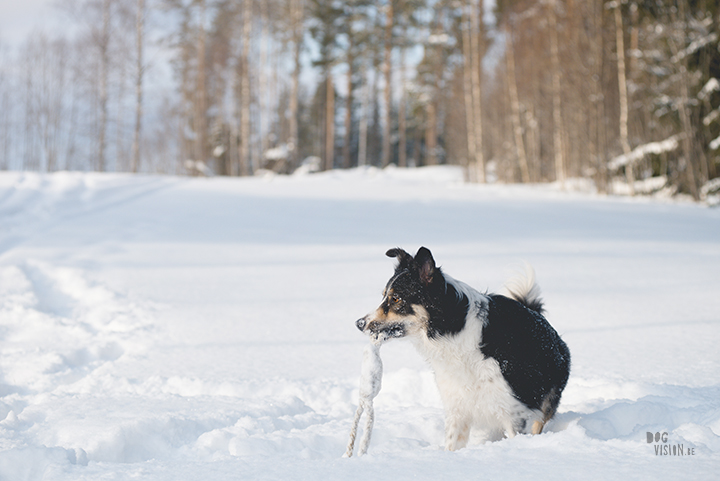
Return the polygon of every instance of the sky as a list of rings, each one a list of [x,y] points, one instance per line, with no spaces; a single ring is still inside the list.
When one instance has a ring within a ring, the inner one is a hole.
[[[0,0],[0,39],[3,43],[7,43],[15,45],[19,44],[35,29],[50,29],[61,15],[54,6],[54,0]]]

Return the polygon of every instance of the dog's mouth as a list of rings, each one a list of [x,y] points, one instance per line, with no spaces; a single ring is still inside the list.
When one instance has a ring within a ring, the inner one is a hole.
[[[356,325],[359,330],[371,336],[376,340],[381,340],[383,341],[394,338],[400,338],[406,336],[406,330],[404,324],[400,323],[380,324],[373,322],[368,323],[364,318],[357,320]]]
[[[404,325],[395,323],[378,329],[370,329],[370,335],[377,340],[381,340],[383,341],[394,338],[399,338],[404,337],[406,333]]]

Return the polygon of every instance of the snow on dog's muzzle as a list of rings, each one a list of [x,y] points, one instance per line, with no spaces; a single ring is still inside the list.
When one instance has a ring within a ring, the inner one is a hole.
[[[377,339],[387,340],[393,338],[399,338],[404,337],[406,333],[404,325],[398,323],[394,323],[383,327],[376,332],[371,330],[373,336]]]
[[[387,340],[393,338],[400,338],[406,336],[406,330],[404,324],[397,322],[383,322],[376,319],[368,321],[368,316],[358,319],[355,323],[356,327],[362,332],[367,334],[377,340]]]

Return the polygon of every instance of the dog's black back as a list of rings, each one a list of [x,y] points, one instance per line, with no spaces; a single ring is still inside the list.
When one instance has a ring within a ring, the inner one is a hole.
[[[513,390],[516,397],[528,407],[545,411],[549,407],[554,414],[560,395],[568,380],[570,368],[570,354],[567,346],[554,329],[540,313],[529,308],[517,301],[501,295],[489,295],[488,318],[483,330],[481,350],[483,354],[496,360],[504,377]],[[550,406],[542,406],[548,402]]]

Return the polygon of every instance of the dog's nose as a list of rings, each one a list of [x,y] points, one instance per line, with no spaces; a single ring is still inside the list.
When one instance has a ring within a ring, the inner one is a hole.
[[[366,322],[365,318],[360,318],[362,319],[358,319],[355,324],[360,331],[364,331],[363,330],[366,324]]]

